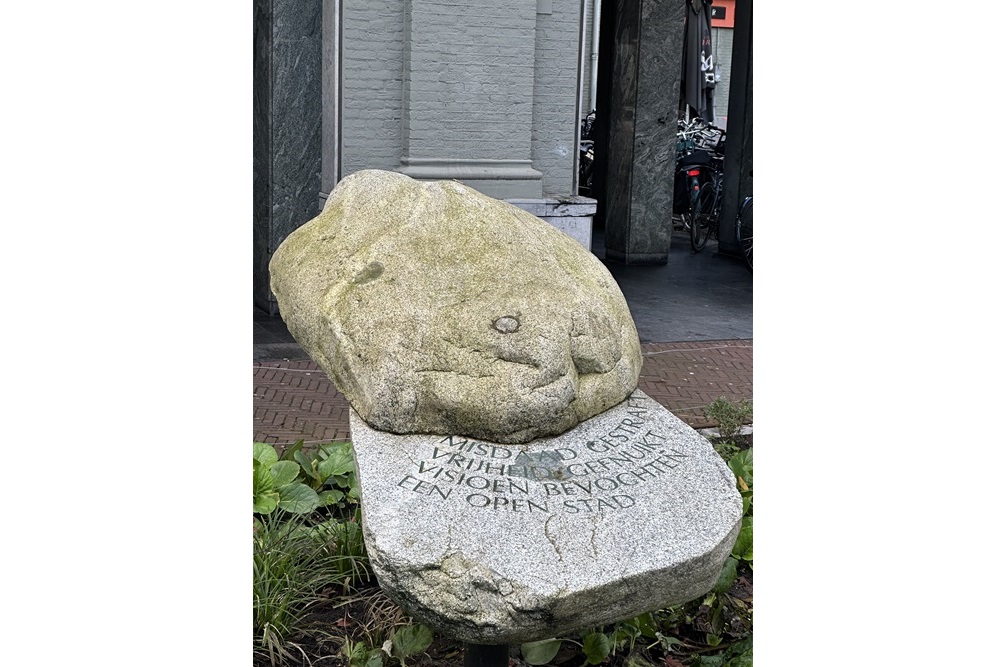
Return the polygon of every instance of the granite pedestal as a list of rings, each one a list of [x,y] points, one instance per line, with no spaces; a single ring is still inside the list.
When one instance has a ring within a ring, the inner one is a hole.
[[[533,641],[621,620],[649,611],[696,598],[712,588],[741,528],[742,502],[731,471],[704,437],[638,390],[624,402],[557,437],[539,439],[525,445],[500,445],[457,436],[398,435],[373,430],[351,411],[351,428],[360,486],[364,534],[371,563],[384,592],[417,619],[469,644],[509,644]]]

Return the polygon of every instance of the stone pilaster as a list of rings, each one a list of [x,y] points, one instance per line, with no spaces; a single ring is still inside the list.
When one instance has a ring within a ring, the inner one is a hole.
[[[620,0],[603,4],[603,11],[614,11],[614,58],[611,84],[604,215],[606,258],[635,264],[667,262],[670,247],[673,180],[676,145],[676,127],[684,29],[684,3],[680,0]]]
[[[254,304],[274,315],[278,308],[269,288],[268,263],[273,252],[289,233],[318,214],[318,195],[320,187],[321,73],[321,0],[254,0]]]
[[[535,28],[537,0],[511,0],[501,3],[489,0],[405,0],[404,11],[402,154],[399,171],[420,180],[457,179],[492,197],[541,197],[543,175],[532,167],[532,96],[535,68]]]
[[[719,232],[719,253],[742,256],[742,251],[736,239],[736,218],[740,205],[745,197],[752,194],[753,116],[752,91],[752,0],[740,0],[736,11],[733,41],[731,89],[729,97],[727,137],[723,179],[723,193]]]

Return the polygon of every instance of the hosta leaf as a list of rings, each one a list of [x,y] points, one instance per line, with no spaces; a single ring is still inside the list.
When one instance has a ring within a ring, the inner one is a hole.
[[[300,453],[304,446],[304,440],[300,439],[293,444],[285,448],[280,456],[280,460],[293,460],[296,454]]]
[[[321,444],[319,448],[322,457],[324,458],[334,452],[341,451],[346,451],[350,453],[352,450],[352,443],[349,441],[340,441],[338,442],[333,442]]]
[[[353,473],[348,476],[348,498],[353,501],[360,501],[360,487],[358,483],[356,475]]]
[[[744,640],[735,644],[728,649],[727,653],[733,657],[726,661],[724,667],[752,667],[753,647],[752,636]]]
[[[280,498],[278,505],[281,509],[292,513],[303,514],[313,511],[319,504],[319,498],[315,491],[306,485],[299,482],[294,482],[277,488]]]
[[[715,634],[720,634],[724,627],[724,620],[723,615],[724,611],[722,603],[720,599],[720,603],[712,608],[709,613],[709,623],[714,631]]]
[[[343,499],[344,495],[341,491],[333,489],[322,491],[319,495],[320,505],[322,506],[335,505]]]
[[[716,634],[708,633],[706,636],[706,643],[710,646],[717,646],[722,642],[722,637]]]
[[[354,464],[351,450],[349,446],[334,448],[328,450],[329,456],[319,463],[319,472],[321,479],[325,480],[330,477],[336,475],[344,475],[354,470]]]
[[[268,467],[261,464],[256,458],[253,463],[253,493],[255,497],[258,495],[272,491],[274,487],[274,482],[273,477]]]
[[[737,569],[738,559],[731,557],[727,557],[717,581],[712,590],[717,593],[722,593],[728,590],[736,580],[737,574]]]
[[[294,459],[300,466],[306,476],[312,478],[316,479],[317,477],[316,473],[313,468],[313,460],[305,452],[295,452]]]
[[[274,484],[279,487],[292,482],[297,478],[300,469],[299,464],[293,461],[278,461],[271,466],[271,473],[274,479]]]
[[[425,651],[431,644],[433,640],[433,635],[430,628],[421,624],[411,625],[399,629],[392,637],[393,656],[399,658],[410,656]]]
[[[742,528],[732,550],[733,555],[746,559],[746,553],[750,553],[750,558],[752,558],[753,533],[753,521],[752,516],[746,516],[743,520]]]
[[[253,442],[254,455],[253,458],[259,461],[265,466],[269,466],[278,461],[278,456],[276,451],[273,446],[263,443]]]
[[[561,640],[555,639],[550,639],[522,644],[520,648],[522,656],[529,665],[544,665],[551,661],[558,652],[562,644]]]
[[[731,457],[728,464],[735,476],[742,479],[747,486],[752,488],[753,480],[753,448],[739,452]]]
[[[603,661],[610,653],[612,646],[611,638],[600,632],[589,633],[584,639],[582,650],[587,659],[586,664],[596,665]]]
[[[254,495],[253,511],[257,513],[268,514],[274,511],[278,504],[279,496],[277,492],[271,491],[272,492]]]
[[[612,634],[612,643],[617,646],[629,641],[633,641],[638,638],[641,634],[640,630],[636,627],[632,621],[620,623]]]
[[[644,613],[634,619],[637,627],[644,636],[650,638],[655,638],[657,630],[657,625],[653,617],[652,613]]]

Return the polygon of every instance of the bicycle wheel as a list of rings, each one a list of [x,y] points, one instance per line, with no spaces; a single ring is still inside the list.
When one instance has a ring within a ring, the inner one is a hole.
[[[748,267],[752,270],[753,233],[752,218],[752,197],[748,197],[741,207],[736,223],[736,230],[737,240]]]
[[[592,157],[581,158],[578,190],[578,194],[589,197],[592,196],[592,172],[593,168]]]
[[[712,217],[715,207],[716,190],[713,181],[707,181],[700,188],[697,194],[693,198],[691,209],[691,224],[690,231],[691,245],[694,252],[700,252],[705,246],[709,237],[712,224]]]

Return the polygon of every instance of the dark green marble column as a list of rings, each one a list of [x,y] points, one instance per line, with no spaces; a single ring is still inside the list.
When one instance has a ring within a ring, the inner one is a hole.
[[[684,30],[685,0],[614,0],[603,5],[603,11],[613,11],[614,51],[608,106],[609,123],[603,209],[607,258],[632,264],[654,264],[667,262],[670,245],[677,116]]]
[[[273,315],[277,313],[277,305],[270,291],[268,266],[272,253],[288,234],[318,214],[321,156],[321,0],[254,0],[254,66],[253,151],[254,305]]]
[[[746,196],[752,194],[752,146],[753,142],[752,65],[752,0],[739,0],[736,10],[733,42],[726,150],[723,178],[723,190],[722,207],[719,224],[719,253],[741,257],[742,253],[736,238],[735,222],[739,207]]]

